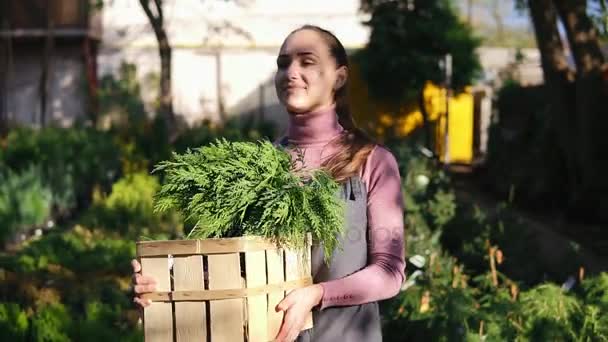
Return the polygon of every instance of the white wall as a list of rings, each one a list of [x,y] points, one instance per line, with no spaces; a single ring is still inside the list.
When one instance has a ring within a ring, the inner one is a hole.
[[[499,73],[508,65],[516,62],[517,49],[512,48],[481,47],[477,51],[484,74],[484,81],[497,85],[496,83]],[[520,82],[524,85],[535,85],[543,82],[543,75],[541,66],[540,53],[537,49],[521,49],[520,52],[523,56],[523,59],[517,68],[516,72]]]

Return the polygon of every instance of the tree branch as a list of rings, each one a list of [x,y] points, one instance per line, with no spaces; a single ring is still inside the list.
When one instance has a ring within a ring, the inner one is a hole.
[[[154,12],[153,14],[149,5],[149,0],[139,0],[141,6],[152,25],[156,31],[157,21],[156,15],[155,17]]]
[[[561,74],[572,81],[574,77],[573,71],[569,67],[564,51],[564,47],[557,26],[557,13],[552,0],[528,0],[529,7],[537,42],[538,47],[541,54],[541,61],[545,76],[545,82],[552,82],[548,79],[557,74]]]
[[[581,74],[595,73],[599,72],[604,63],[604,59],[599,45],[598,32],[587,14],[587,9],[586,0],[553,0],[566,30],[567,35],[575,61],[578,73]]]
[[[164,31],[162,18],[163,18],[162,9],[162,0],[154,0],[155,6],[161,6],[157,8],[157,12],[159,13],[159,17],[155,16],[150,7],[150,0],[139,0],[142,8],[149,20],[158,41],[161,42],[167,39],[165,31]]]
[[[161,27],[163,25],[164,21],[164,16],[162,6],[162,0],[154,0],[154,4],[155,3],[158,15],[157,17],[158,23]]]

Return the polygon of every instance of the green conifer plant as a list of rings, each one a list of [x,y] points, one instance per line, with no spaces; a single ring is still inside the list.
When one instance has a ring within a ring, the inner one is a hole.
[[[193,239],[235,237],[253,235],[268,238],[280,245],[291,248],[301,248],[305,246],[307,233],[311,233],[313,240],[322,243],[327,261],[338,244],[338,239],[343,230],[344,222],[344,204],[337,195],[340,185],[323,169],[307,170],[299,158],[293,158],[284,148],[274,146],[270,141],[244,142],[230,142],[224,139],[219,139],[212,143],[180,154],[174,153],[173,160],[160,162],[152,172],[164,172],[165,181],[155,198],[155,211],[162,212],[173,209],[179,211],[186,220],[192,220],[197,224],[187,237]]]

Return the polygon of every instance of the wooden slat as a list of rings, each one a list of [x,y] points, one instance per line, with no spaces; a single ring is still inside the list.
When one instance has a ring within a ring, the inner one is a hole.
[[[306,247],[304,253],[299,254],[300,265],[302,266],[300,276],[301,279],[309,279],[312,275],[312,262],[311,258],[312,254],[311,245],[312,247],[312,234],[308,233],[306,237],[307,242]],[[303,330],[311,329],[313,326],[313,317],[311,312],[308,316],[304,325]]]
[[[312,284],[312,278],[308,277],[276,284],[265,285],[253,288],[218,290],[195,290],[147,293],[141,296],[145,299],[150,299],[154,301],[176,302],[185,301],[203,301],[223,299],[227,299],[242,298],[252,296],[263,295],[276,292],[282,292],[310,285]]]
[[[305,255],[303,255],[303,251],[287,249],[285,252],[285,269],[286,281],[292,281],[306,277],[308,278],[310,275],[306,275],[308,267],[307,266],[308,263]],[[306,322],[303,328],[303,331],[312,327],[312,313],[310,313],[307,318]],[[291,290],[285,292],[288,294]]]
[[[214,239],[192,240],[145,241],[136,242],[137,255],[142,256],[182,255],[205,254],[223,254],[254,251],[262,251],[270,249],[275,249],[278,247],[269,240],[259,237],[251,236],[246,237]]]
[[[267,303],[267,296],[265,293],[261,295],[249,295],[247,298],[248,338],[248,342],[269,342],[268,334]],[[267,282],[266,271],[266,255],[264,251],[259,251],[255,252],[245,252],[246,279],[246,284],[248,289],[262,286],[266,286]]]
[[[173,340],[173,332],[172,303],[154,302],[144,309],[144,334],[146,342],[165,342]],[[170,275],[168,262],[168,258],[166,257],[141,258],[142,271],[142,275],[153,277],[157,281],[156,288],[157,291],[171,291]]]
[[[301,268],[300,261],[301,263],[301,258],[298,257],[298,253],[296,251],[289,249],[285,249],[285,277],[286,281],[296,280],[300,278]]]
[[[310,249],[306,252],[302,250],[285,250],[286,266],[286,281],[292,281],[298,279],[309,279],[311,274],[311,270]],[[312,320],[312,312],[307,317],[305,324],[302,330],[304,330],[312,328],[313,321]],[[291,291],[287,291],[288,294]]]
[[[282,323],[283,313],[274,311],[276,306],[284,297],[284,291],[276,291],[268,294],[268,306],[267,310],[268,316],[268,336],[270,340],[274,340],[279,331]],[[283,251],[281,250],[268,250],[266,253],[268,284],[276,284],[284,282]]]
[[[300,274],[300,279],[309,279],[311,276],[311,270],[312,266],[311,259],[311,248],[310,244],[306,248],[305,253],[299,254],[300,262],[302,266]],[[311,329],[313,326],[313,317],[311,312],[308,316],[304,325],[303,330]],[[309,241],[310,242],[310,238]]]
[[[216,342],[233,342],[244,341],[243,317],[243,299],[231,299],[215,300],[210,302],[210,311],[211,341]],[[215,289],[238,288],[242,285],[240,273],[240,261],[238,252],[229,254],[208,255],[209,289]]]
[[[142,256],[153,256],[168,255],[170,254],[176,256],[176,255],[189,254],[187,255],[197,254],[199,242],[199,240],[176,240],[174,241],[141,241],[136,243],[137,255]]]
[[[175,306],[176,336],[177,342],[201,341],[202,342],[206,341],[207,336],[206,321],[206,302],[177,302]],[[200,254],[186,257],[174,257],[174,288],[177,291],[190,290],[200,290],[204,289],[203,271],[203,258]]]

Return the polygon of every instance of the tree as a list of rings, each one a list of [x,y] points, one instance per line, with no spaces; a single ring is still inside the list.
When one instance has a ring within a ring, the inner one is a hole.
[[[567,204],[574,211],[595,216],[599,215],[602,208],[608,207],[608,180],[604,175],[608,168],[608,159],[604,157],[608,149],[608,141],[605,137],[608,120],[605,107],[608,96],[608,80],[603,75],[608,67],[600,49],[599,32],[589,14],[589,3],[601,3],[605,5],[605,0],[526,0],[535,30],[537,44],[540,51],[550,115],[548,127],[560,149],[563,161],[566,167],[568,194]],[[561,37],[558,28],[558,19],[564,25],[566,37]],[[568,50],[575,61],[573,67],[568,62]]]
[[[501,47],[526,48],[535,48],[534,36],[530,26],[519,21],[510,20],[516,12],[516,8],[513,8],[513,0],[452,0],[458,10],[461,18],[467,22],[467,23],[476,34],[483,39],[485,45]]]
[[[608,0],[593,0],[589,5],[590,9],[589,14],[594,23],[598,29],[603,39],[606,39],[608,36]]]
[[[369,42],[356,57],[360,64],[363,77],[368,84],[371,96],[391,104],[398,106],[418,98],[425,122],[427,121],[422,93],[425,84],[429,81],[439,84],[445,83],[445,70],[439,65],[449,53],[453,59],[453,73],[450,85],[458,91],[470,84],[480,70],[480,64],[474,50],[480,45],[480,40],[474,37],[469,26],[460,21],[449,0],[399,0],[395,1],[373,0],[363,0],[361,6],[363,11],[371,14],[371,18],[366,24],[372,28]],[[430,133],[427,128],[427,146],[430,140]]]
[[[158,44],[158,50],[161,64],[160,83],[160,114],[164,116],[172,137],[175,133],[176,125],[176,120],[173,108],[171,80],[171,72],[172,50],[165,28],[165,24],[163,10],[163,0],[140,0],[140,4],[146,15],[154,31]]]

